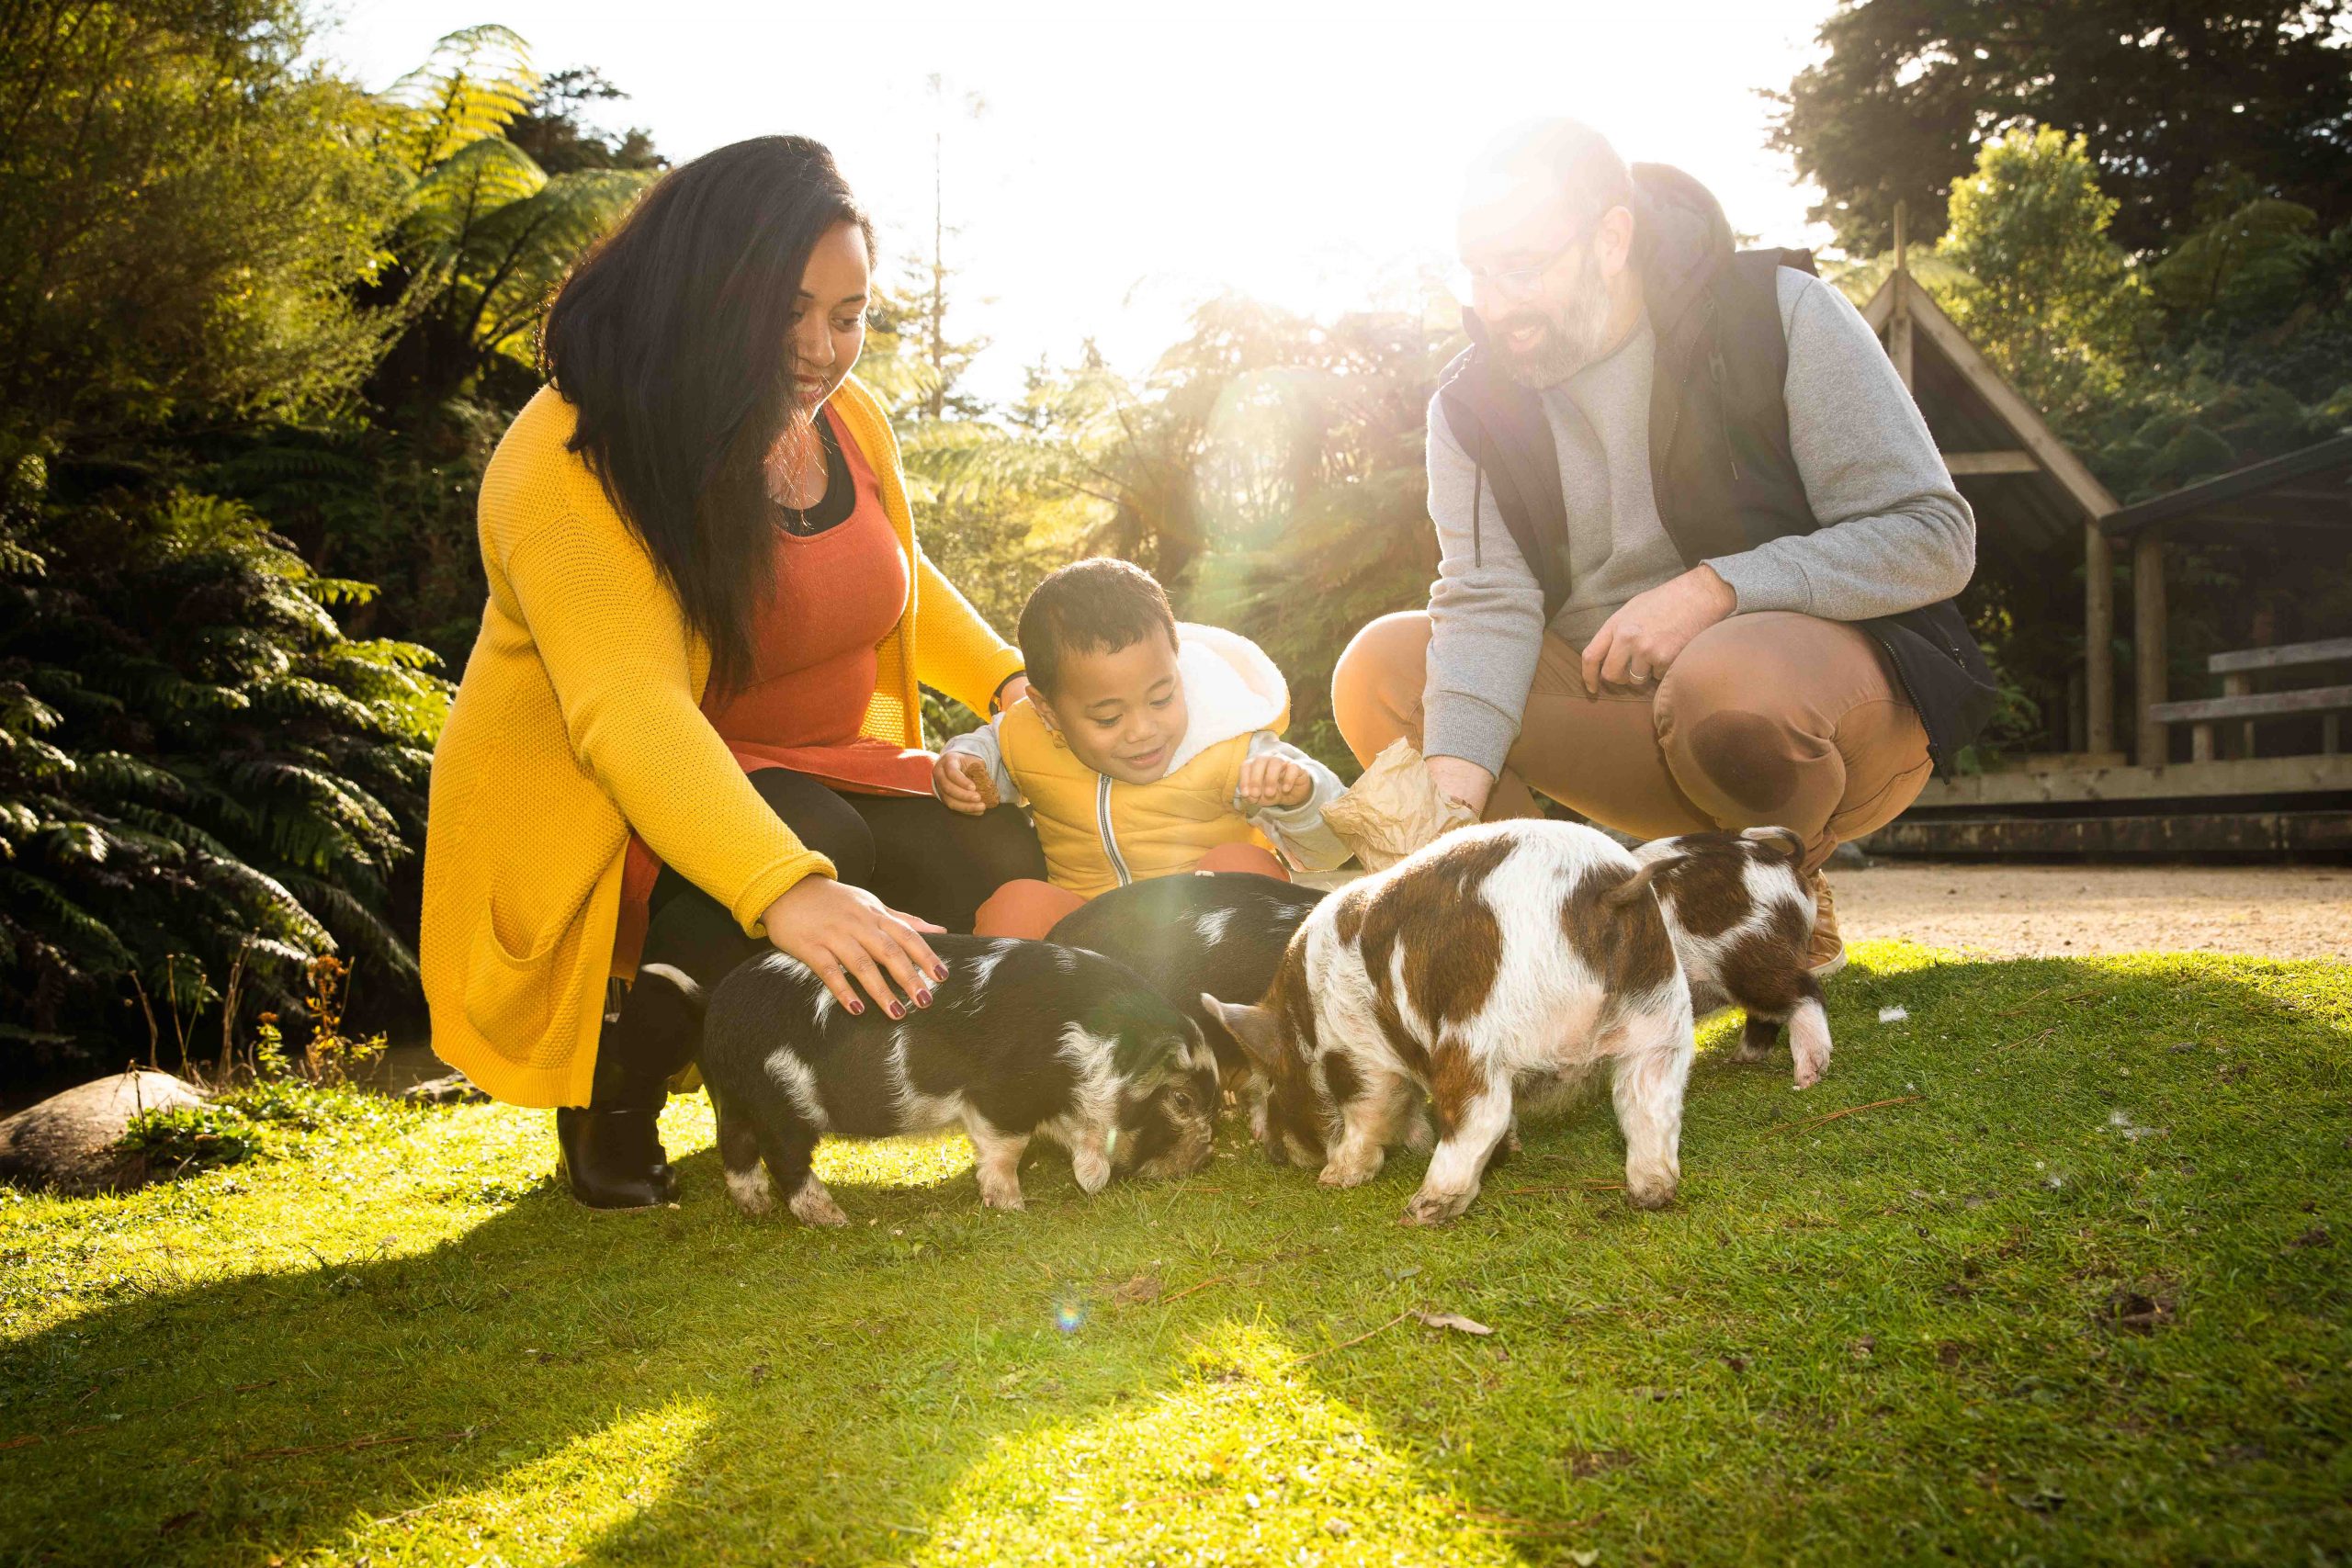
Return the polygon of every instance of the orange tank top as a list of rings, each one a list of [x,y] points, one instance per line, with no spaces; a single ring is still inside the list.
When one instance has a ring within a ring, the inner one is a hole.
[[[743,685],[730,692],[707,692],[701,707],[746,773],[779,767],[813,775],[838,788],[857,793],[928,795],[933,757],[860,733],[876,686],[878,646],[901,618],[911,586],[910,567],[882,503],[872,468],[830,410],[822,411],[854,484],[854,499],[848,518],[810,536],[775,527],[771,590],[752,626],[752,667]],[[614,973],[634,974],[647,919],[647,902],[662,864],[652,850],[632,833],[625,865],[620,925],[616,938]]]

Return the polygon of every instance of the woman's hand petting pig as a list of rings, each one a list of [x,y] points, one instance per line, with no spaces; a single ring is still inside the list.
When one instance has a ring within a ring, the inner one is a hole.
[[[1247,807],[1295,807],[1306,802],[1312,794],[1313,781],[1309,773],[1296,763],[1278,756],[1265,756],[1245,761],[1236,792]]]
[[[901,998],[921,1008],[931,1005],[931,982],[946,979],[947,971],[921,933],[944,930],[889,908],[872,894],[820,874],[804,877],[769,906],[762,918],[770,944],[812,970],[847,1011],[860,1014],[865,1006],[851,985],[851,976],[893,1019],[906,1016]],[[883,977],[886,969],[899,987],[894,992]]]
[[[933,765],[933,787],[938,798],[951,809],[963,814],[978,816],[998,804],[987,764],[981,759],[966,753],[947,752],[940,755]]]

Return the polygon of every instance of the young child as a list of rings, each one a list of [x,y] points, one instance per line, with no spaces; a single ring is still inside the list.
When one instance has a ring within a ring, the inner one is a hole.
[[[1302,869],[1334,869],[1350,855],[1321,815],[1343,787],[1329,769],[1278,738],[1288,718],[1287,687],[1279,671],[1258,646],[1230,631],[1176,622],[1160,585],[1148,573],[1125,561],[1095,558],[1051,573],[1031,595],[1017,626],[1029,691],[988,728],[949,740],[933,768],[934,793],[952,809],[976,815],[1006,799],[1031,806],[1050,882],[1017,881],[1001,887],[978,909],[975,934],[1037,938],[1091,897],[1137,880],[1196,871],[1249,870],[1288,879],[1275,848]]]

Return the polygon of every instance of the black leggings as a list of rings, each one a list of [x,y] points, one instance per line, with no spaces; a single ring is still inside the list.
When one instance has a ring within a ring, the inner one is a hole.
[[[842,793],[808,775],[779,768],[752,773],[750,782],[802,843],[832,860],[838,880],[870,891],[888,907],[961,933],[969,931],[978,906],[1003,883],[1021,878],[1044,879],[1046,868],[1034,829],[1018,807],[998,807],[977,818],[958,814],[931,796],[872,795]],[[729,909],[665,864],[651,891],[640,964],[669,964],[707,990],[745,959],[770,949],[764,939],[746,937]],[[661,987],[635,987],[598,1055],[595,1098],[644,1097],[690,1059],[698,1032],[684,1028]]]

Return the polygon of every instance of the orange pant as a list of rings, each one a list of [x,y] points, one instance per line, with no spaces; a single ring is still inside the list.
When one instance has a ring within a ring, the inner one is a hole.
[[[1652,692],[1587,694],[1580,678],[1580,650],[1546,631],[1519,733],[1484,814],[1488,820],[1537,814],[1531,788],[1600,823],[1643,838],[1768,825],[1792,827],[1806,839],[1805,866],[1818,866],[1839,842],[1875,831],[1912,803],[1931,773],[1924,729],[1911,706],[1895,689],[1876,647],[1860,627],[1792,613],[1736,615],[1695,637]],[[1419,745],[1430,621],[1425,612],[1384,615],[1359,631],[1333,674],[1333,717],[1360,762],[1402,736]]]
[[[1003,884],[979,907],[972,931],[978,936],[1043,940],[1058,921],[1087,902],[1080,895],[1040,880],[1019,879]],[[1248,872],[1290,881],[1289,874],[1278,858],[1258,844],[1230,843],[1213,848],[1194,867],[1195,873]]]

